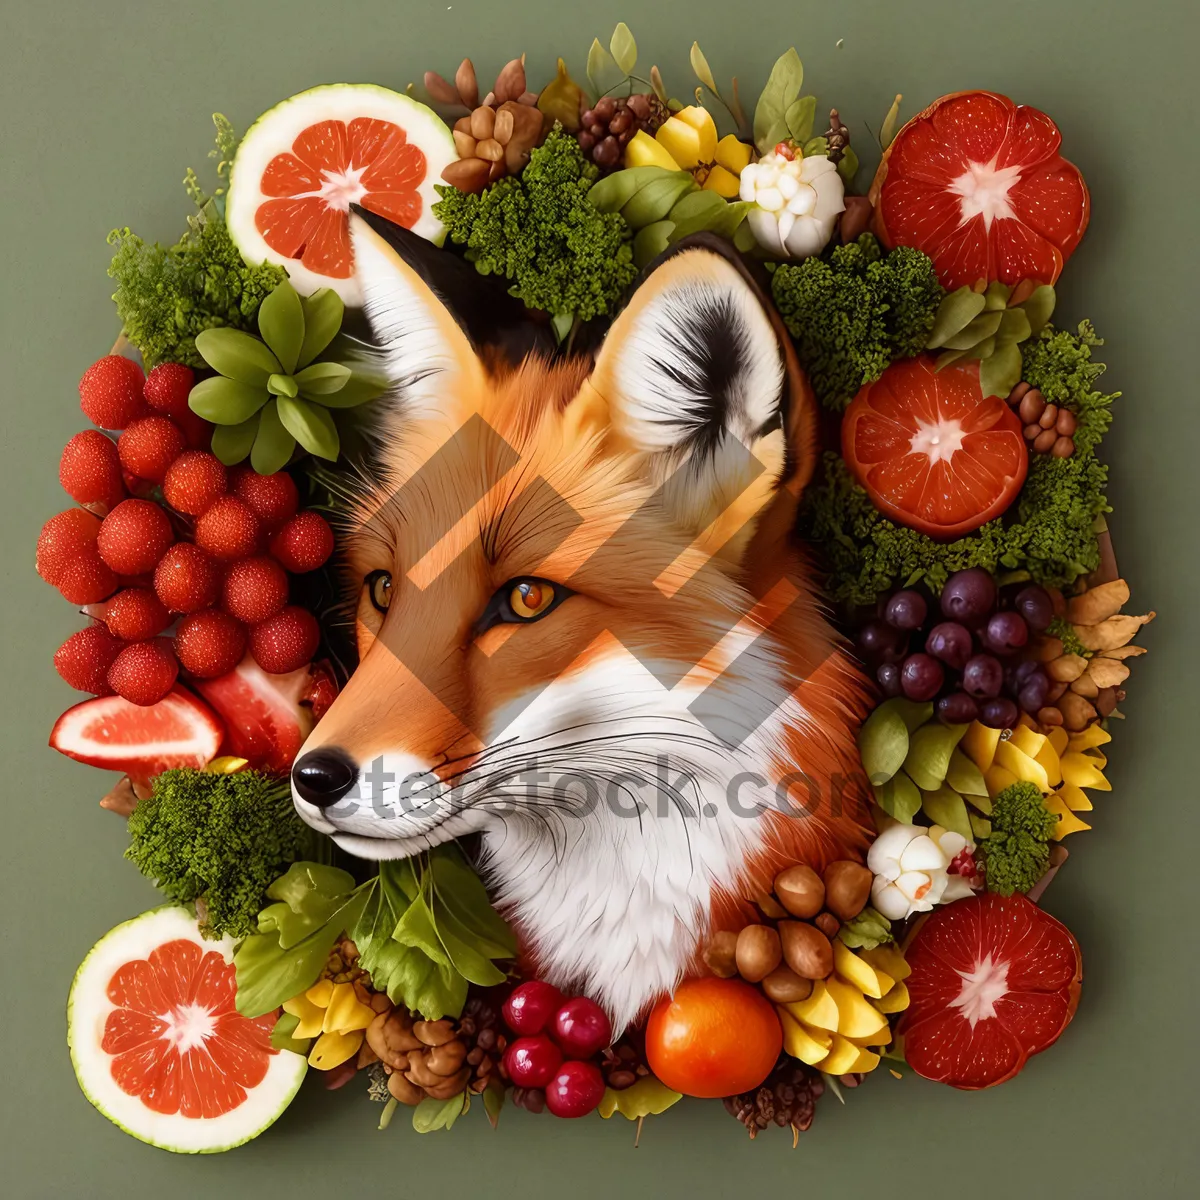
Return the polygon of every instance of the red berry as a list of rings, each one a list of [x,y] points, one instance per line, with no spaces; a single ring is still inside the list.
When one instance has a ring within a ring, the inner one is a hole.
[[[60,458],[59,477],[62,486],[74,500],[81,504],[99,504],[109,508],[115,507],[125,496],[116,444],[102,432],[93,429],[80,432],[69,440]]]
[[[192,613],[208,607],[215,601],[219,591],[221,578],[220,568],[205,551],[189,543],[176,543],[163,555],[154,572],[154,591],[169,611],[179,613]]]
[[[161,484],[169,468],[185,448],[186,441],[180,428],[167,417],[154,415],[136,420],[128,426],[118,439],[117,448],[122,466],[138,478]]]
[[[126,489],[131,495],[137,498],[148,498],[153,496],[156,486],[152,481],[142,479],[122,467],[122,479]]]
[[[194,382],[194,373],[191,368],[183,364],[170,362],[157,365],[146,376],[144,387],[144,397],[149,406],[157,412],[176,420],[189,411],[188,398]]]
[[[127,587],[116,594],[108,601],[104,615],[104,622],[112,636],[126,641],[144,641],[161,633],[170,623],[170,614],[152,589],[144,587]]]
[[[283,609],[288,599],[288,577],[282,567],[270,557],[258,557],[234,563],[227,571],[222,586],[221,604],[227,613],[241,621],[254,625],[273,617]]]
[[[220,677],[233,670],[242,659],[247,641],[245,628],[229,615],[216,609],[207,609],[181,618],[175,637],[175,651],[182,667],[196,677],[204,679]]]
[[[612,1037],[611,1022],[601,1007],[590,998],[579,996],[566,1001],[555,1014],[551,1031],[552,1035],[567,1057],[577,1059],[588,1059],[610,1044]]]
[[[102,559],[115,571],[123,575],[135,575],[152,571],[175,539],[167,514],[159,505],[149,500],[132,498],[123,501],[105,517],[98,535],[97,548]]]
[[[106,681],[107,672],[122,648],[120,641],[111,635],[102,623],[94,623],[68,637],[54,654],[54,665],[59,674],[72,688],[97,695],[106,695],[112,692]]]
[[[195,543],[219,560],[229,561],[253,556],[257,548],[261,531],[259,520],[248,506],[234,496],[222,496],[213,502],[195,522]]]
[[[168,504],[180,512],[195,516],[202,514],[219,497],[226,492],[227,476],[225,467],[213,454],[201,450],[187,450],[180,454],[168,469],[163,481],[163,495]]]
[[[61,594],[69,603],[80,606],[96,603],[105,599],[116,590],[119,584],[117,574],[93,551],[81,553],[64,566],[57,579],[57,586]]]
[[[62,571],[73,559],[85,552],[95,555],[97,537],[102,524],[100,518],[80,508],[72,508],[53,516],[43,525],[37,544],[35,559],[36,572],[48,583],[57,587]]]
[[[552,1080],[562,1063],[561,1052],[551,1039],[543,1035],[519,1038],[508,1046],[504,1054],[504,1068],[514,1085],[524,1088],[543,1088]]]
[[[190,449],[210,450],[214,427],[213,423],[205,420],[189,409],[184,413],[172,418],[184,434],[187,445]]]
[[[561,991],[549,983],[538,980],[531,980],[521,984],[509,995],[502,1008],[503,1018],[511,1030],[520,1035],[531,1036],[542,1032],[566,1000]]]
[[[250,633],[250,649],[255,660],[264,671],[275,674],[285,674],[298,669],[311,661],[319,645],[320,633],[318,622],[310,612],[297,606],[288,606],[275,616],[252,627]]]
[[[141,367],[130,359],[117,355],[107,355],[86,370],[79,384],[81,407],[87,418],[102,429],[123,430],[133,421],[149,412],[143,397],[144,377]]]
[[[173,688],[178,672],[178,664],[169,640],[164,638],[155,639],[126,645],[119,653],[108,671],[107,681],[112,690],[135,705],[150,706],[162,699]]]
[[[291,476],[283,471],[268,475],[260,475],[248,466],[237,466],[230,472],[230,492],[248,505],[266,528],[273,530],[295,515],[299,505],[299,495],[297,487]]]
[[[598,1066],[591,1062],[574,1060],[564,1062],[545,1088],[546,1106],[553,1115],[563,1118],[576,1118],[588,1115],[597,1108],[604,1094],[605,1086],[603,1077]]]
[[[289,571],[296,574],[308,572],[317,569],[327,561],[334,549],[334,535],[327,521],[319,514],[309,509],[289,519],[272,538],[270,544],[270,553]]]

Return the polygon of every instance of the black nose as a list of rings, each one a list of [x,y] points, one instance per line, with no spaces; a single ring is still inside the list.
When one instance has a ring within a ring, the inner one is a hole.
[[[357,766],[345,752],[333,747],[324,747],[305,754],[294,763],[292,770],[292,779],[295,789],[304,800],[317,807],[324,808],[334,805],[355,785],[358,773]]]

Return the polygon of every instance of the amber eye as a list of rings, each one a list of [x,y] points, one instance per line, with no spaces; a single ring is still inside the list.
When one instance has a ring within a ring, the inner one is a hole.
[[[389,572],[382,570],[376,570],[366,576],[364,584],[372,604],[382,614],[388,610],[392,594],[392,578]]]
[[[528,620],[536,617],[545,612],[554,602],[556,597],[555,588],[544,580],[521,580],[512,586],[508,597],[510,609],[517,618]]]

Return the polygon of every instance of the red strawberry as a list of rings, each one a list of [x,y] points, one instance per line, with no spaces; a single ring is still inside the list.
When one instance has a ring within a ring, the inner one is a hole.
[[[154,591],[169,611],[179,613],[196,612],[211,605],[217,599],[221,576],[220,568],[205,551],[189,543],[177,543],[166,551],[157,565],[154,575]]]
[[[166,417],[154,415],[136,420],[127,427],[118,440],[117,447],[122,466],[138,478],[161,484],[168,469],[185,448],[186,440],[178,425]]]
[[[108,684],[118,695],[138,706],[150,706],[162,699],[173,688],[178,672],[178,663],[169,640],[164,638],[155,639],[126,645],[117,656],[109,670],[107,678]]]
[[[264,671],[274,674],[285,674],[296,670],[310,662],[316,652],[320,638],[319,626],[315,617],[305,609],[297,606],[288,606],[275,616],[251,628],[250,635],[250,648],[255,661]]]
[[[299,574],[317,569],[327,561],[334,549],[334,535],[327,521],[315,511],[306,510],[289,519],[271,539],[270,552],[288,571]]]
[[[221,604],[227,613],[241,621],[254,625],[276,615],[286,605],[288,594],[288,580],[286,572],[276,561],[266,556],[244,560],[233,564],[226,573],[222,586]]]
[[[120,591],[109,600],[105,609],[104,620],[109,632],[115,637],[127,641],[144,641],[161,633],[170,623],[169,613],[152,589],[141,587],[130,587]]]
[[[123,575],[134,575],[152,571],[175,539],[167,514],[159,505],[149,500],[133,498],[123,501],[104,518],[98,537],[97,548],[102,559],[115,571]]]
[[[106,681],[107,672],[122,648],[119,640],[111,635],[103,624],[93,623],[69,636],[54,654],[54,665],[59,674],[72,688],[97,695],[106,695],[112,692]]]
[[[202,514],[217,498],[225,493],[227,481],[226,469],[213,454],[199,450],[188,450],[179,455],[169,468],[163,481],[163,494],[168,504],[179,511],[194,516]]]
[[[43,526],[37,543],[35,565],[38,574],[49,584],[56,587],[63,571],[81,552],[96,553],[96,543],[101,524],[101,519],[80,508],[72,508],[51,517]]]
[[[144,377],[141,367],[130,359],[117,355],[107,355],[86,370],[79,384],[81,407],[87,418],[102,429],[122,430],[139,417],[146,415],[148,409],[143,397]]]
[[[233,496],[219,497],[195,522],[195,543],[219,560],[229,561],[248,557],[254,554],[257,548],[261,531],[260,521],[245,503]]]
[[[230,472],[230,492],[245,503],[255,514],[268,530],[274,530],[296,514],[299,504],[299,496],[297,486],[290,475],[282,471],[269,475],[260,475],[250,467],[239,465]]]
[[[194,373],[191,368],[183,364],[169,362],[157,364],[146,376],[144,392],[146,402],[157,412],[176,420],[189,411],[188,398],[194,382]]]
[[[61,594],[69,603],[80,606],[96,603],[105,599],[117,589],[119,582],[116,573],[94,552],[81,552],[64,566],[58,576],[57,586]]]
[[[244,654],[246,643],[246,630],[236,619],[217,609],[209,609],[186,616],[180,621],[175,638],[175,651],[183,668],[198,678],[209,679],[224,675],[236,667]]]
[[[113,441],[102,432],[94,429],[80,432],[70,439],[63,451],[59,467],[60,484],[77,503],[103,505],[105,510],[115,507],[125,496],[117,448]]]

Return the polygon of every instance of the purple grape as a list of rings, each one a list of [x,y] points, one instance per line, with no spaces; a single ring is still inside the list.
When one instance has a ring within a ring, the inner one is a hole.
[[[1042,632],[1051,624],[1054,614],[1053,602],[1048,592],[1038,585],[1030,585],[1019,591],[1014,600],[1014,608],[1024,619],[1030,628],[1036,632]]]
[[[1029,713],[1035,713],[1045,705],[1048,697],[1049,687],[1049,679],[1043,671],[1037,669],[1023,682],[1017,698],[1020,708]]]
[[[889,698],[897,697],[902,694],[901,679],[901,669],[897,663],[890,662],[880,665],[876,672],[876,678],[880,688],[884,695]]]
[[[1003,729],[1010,728],[1016,724],[1019,718],[1019,711],[1017,706],[1013,701],[1006,698],[997,697],[985,701],[980,707],[980,719],[983,724],[991,728]]]
[[[975,699],[963,692],[955,692],[938,699],[936,709],[937,715],[945,724],[965,724],[975,720],[978,715],[978,706]]]
[[[930,632],[925,643],[925,651],[955,670],[961,670],[971,656],[973,647],[971,633],[963,626],[955,622],[943,622],[936,625]]]
[[[929,655],[922,653],[911,654],[904,662],[901,671],[901,685],[904,695],[909,699],[922,702],[933,699],[942,688],[944,681],[944,673],[941,664]]]
[[[983,637],[984,644],[994,652],[1001,654],[1009,654],[1024,646],[1028,640],[1028,627],[1019,613],[1010,611],[996,612],[988,620]]]
[[[1004,681],[1004,671],[999,661],[990,654],[978,654],[969,659],[963,668],[961,682],[963,690],[977,699],[987,699],[998,696]]]
[[[919,629],[925,622],[927,615],[927,603],[920,593],[911,589],[905,589],[896,593],[888,600],[884,613],[884,620],[894,628],[907,631]]]
[[[887,661],[893,661],[898,657],[902,657],[906,646],[906,639],[903,633],[879,620],[872,620],[862,627],[857,636],[858,645],[867,656],[879,657]]]
[[[948,618],[960,621],[983,617],[990,612],[996,600],[996,586],[991,574],[982,568],[972,568],[957,572],[949,578],[942,592],[940,601],[942,613]]]

